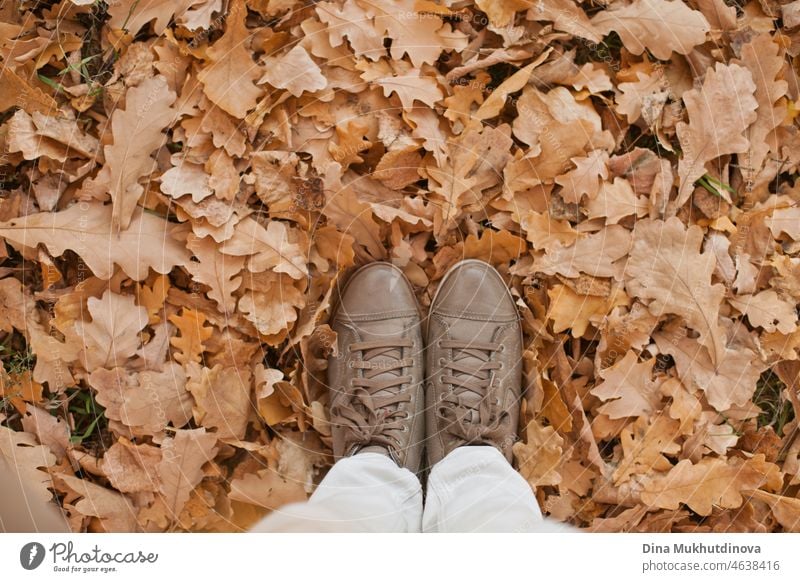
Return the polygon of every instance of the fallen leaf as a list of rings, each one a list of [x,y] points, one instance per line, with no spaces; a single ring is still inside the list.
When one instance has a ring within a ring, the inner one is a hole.
[[[184,246],[171,236],[178,229],[162,218],[139,210],[134,210],[128,229],[115,233],[112,228],[112,206],[95,203],[79,203],[59,212],[34,214],[0,223],[0,236],[17,244],[27,246],[44,244],[52,255],[59,256],[69,249],[78,253],[96,276],[103,279],[111,278],[116,263],[134,280],[143,280],[147,276],[149,268],[166,275],[174,266],[188,263],[189,256]]]

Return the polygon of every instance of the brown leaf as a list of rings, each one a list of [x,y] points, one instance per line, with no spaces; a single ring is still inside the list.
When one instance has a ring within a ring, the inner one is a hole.
[[[606,403],[597,410],[613,419],[631,417],[648,416],[657,408],[661,398],[658,392],[658,385],[651,377],[655,363],[655,357],[640,363],[634,352],[629,350],[624,357],[611,367],[598,371],[603,381],[592,389],[591,393]]]
[[[647,506],[675,510],[683,503],[701,516],[710,515],[713,506],[731,509],[739,507],[743,504],[742,491],[767,487],[773,490],[781,486],[780,469],[775,465],[764,461],[763,455],[757,455],[750,459],[734,459],[730,462],[717,458],[707,458],[694,465],[689,459],[681,461],[666,474],[648,480],[641,495],[643,501]]]
[[[204,428],[188,430],[177,430],[174,437],[169,437],[164,440],[161,446],[162,460],[156,465],[160,480],[158,489],[163,498],[170,518],[176,519],[188,500],[192,491],[200,482],[203,478],[202,467],[207,463],[212,461],[218,450],[216,446],[217,439],[215,435],[207,433]]]
[[[157,489],[159,476],[157,468],[162,459],[162,452],[160,448],[145,444],[136,445],[124,438],[120,438],[105,453],[99,466],[113,487],[119,491],[125,493],[153,492]]]
[[[660,316],[664,313],[671,313],[683,317],[689,326],[700,334],[700,343],[705,346],[714,362],[721,362],[726,346],[725,334],[719,323],[719,312],[725,290],[722,285],[710,283],[716,262],[711,252],[700,252],[703,236],[702,228],[691,225],[687,230],[680,220],[674,217],[664,222],[647,220],[638,221],[634,230],[633,245],[626,269],[626,287],[631,295],[650,301],[649,308],[653,315]]]
[[[136,532],[138,528],[135,511],[133,505],[128,498],[121,494],[74,476],[61,474],[58,478],[62,481],[73,491],[83,498],[74,505],[75,510],[84,516],[98,518],[101,525],[101,531],[110,532]]]
[[[79,323],[75,329],[85,345],[81,358],[85,369],[90,372],[99,368],[109,368],[123,363],[136,352],[140,344],[139,332],[148,324],[147,309],[135,305],[133,296],[127,295],[119,295],[106,290],[101,299],[88,298],[88,310],[92,317],[91,323]]]
[[[555,485],[561,482],[561,477],[558,472],[558,468],[561,462],[563,438],[557,434],[554,428],[542,426],[535,421],[530,421],[525,429],[526,443],[518,442],[513,444],[513,452],[519,471],[532,487],[548,485]]]
[[[250,35],[245,23],[247,12],[244,0],[233,0],[227,17],[225,33],[206,51],[210,62],[199,72],[198,77],[203,86],[203,91],[210,100],[226,112],[239,119],[243,119],[249,111],[255,108],[258,100],[263,94],[263,90],[254,84],[261,76],[261,70],[253,61],[251,53],[247,48]]]
[[[70,431],[66,422],[42,409],[37,407],[31,406],[26,409],[27,414],[21,420],[23,428],[26,432],[35,434],[39,443],[48,447],[55,455],[58,460],[63,459],[67,451],[70,447]]]
[[[119,265],[126,274],[136,280],[142,280],[147,276],[149,267],[161,274],[167,273],[176,265],[183,265],[190,259],[185,247],[171,237],[177,228],[162,218],[139,210],[133,211],[128,229],[117,233],[112,230],[112,206],[82,202],[58,212],[33,214],[0,224],[0,236],[17,244],[26,246],[44,244],[52,255],[59,256],[69,249],[78,253],[95,275],[103,279],[109,279],[114,271],[114,264]]]
[[[96,390],[96,399],[105,409],[105,414],[107,418],[121,423],[135,435],[154,435],[162,433],[170,423],[174,427],[183,427],[192,416],[192,397],[185,389],[186,377],[183,368],[171,361],[161,372],[145,371],[132,374],[123,368],[98,369],[90,374],[88,380],[89,385]]]
[[[204,341],[210,338],[213,332],[213,327],[205,325],[207,318],[202,312],[192,309],[183,308],[180,314],[171,315],[168,319],[178,328],[181,336],[170,338],[170,344],[177,350],[174,354],[175,360],[183,364],[191,362],[200,363],[202,354],[205,350]]]
[[[659,333],[653,336],[659,349],[673,357],[679,375],[686,386],[695,386],[704,391],[709,402],[716,410],[723,412],[735,405],[742,406],[751,398],[756,388],[756,383],[764,367],[755,354],[747,348],[732,349],[726,348],[716,362],[712,361],[707,349],[696,340],[683,337],[671,337],[667,334]]]
[[[191,380],[187,384],[187,388],[195,399],[194,418],[198,424],[209,429],[216,429],[215,435],[220,439],[244,439],[251,407],[250,392],[251,373],[246,369],[226,368],[218,364],[211,369],[192,364],[188,367]]]
[[[4,426],[0,426],[0,452],[14,472],[9,478],[17,480],[28,488],[27,491],[34,497],[33,501],[44,504],[52,499],[53,495],[48,488],[52,486],[52,479],[46,470],[55,464],[55,457],[48,447],[37,443],[33,435],[25,432],[16,432]]]
[[[697,45],[704,43],[710,27],[702,13],[691,9],[681,0],[635,0],[630,4],[617,4],[610,9],[600,12],[591,19],[591,24],[600,34],[605,35],[614,30],[619,34],[626,48],[634,54],[642,54],[646,48],[658,59],[666,60],[671,57],[673,51],[682,54],[687,54]]]
[[[706,163],[726,154],[741,153],[748,151],[750,143],[744,132],[758,117],[756,111],[758,103],[754,95],[756,87],[749,71],[740,65],[717,63],[716,69],[709,69],[705,76],[702,87],[684,93],[683,98],[690,122],[679,122],[676,127],[683,154],[679,162],[678,171],[681,180],[676,207],[682,206],[691,195],[695,181],[706,173]],[[727,115],[717,115],[721,111],[726,111]]]
[[[116,109],[111,117],[111,131],[115,143],[104,147],[106,162],[97,177],[97,182],[109,191],[112,202],[112,226],[115,234],[130,227],[138,201],[144,192],[143,186],[138,183],[139,179],[152,171],[156,161],[150,156],[166,143],[167,137],[162,131],[176,120],[177,111],[170,106],[175,102],[176,95],[169,87],[165,77],[159,75],[144,80],[141,84],[128,90],[125,100],[125,108]],[[137,136],[135,140],[129,138],[133,135]]]

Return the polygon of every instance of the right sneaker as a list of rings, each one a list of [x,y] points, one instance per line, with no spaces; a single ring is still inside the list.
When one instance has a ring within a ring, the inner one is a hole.
[[[399,465],[417,473],[420,469],[425,436],[423,383],[424,377],[423,347],[420,311],[412,286],[399,268],[384,262],[375,262],[361,268],[349,278],[339,297],[331,318],[331,327],[337,333],[338,355],[329,357],[328,382],[330,390],[330,417],[334,456],[338,459],[362,452],[375,452],[387,455]]]
[[[444,277],[432,301],[427,326],[427,383],[426,387],[427,463],[430,468],[458,446],[489,445],[496,447],[510,462],[512,458],[512,445],[516,441],[521,393],[522,363],[522,332],[516,305],[510,292],[499,273],[491,266],[479,260],[465,260],[452,267]]]

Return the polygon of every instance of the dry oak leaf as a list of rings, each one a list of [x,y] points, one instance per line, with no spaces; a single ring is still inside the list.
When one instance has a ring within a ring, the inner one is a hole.
[[[696,464],[687,459],[681,461],[666,474],[656,476],[646,481],[641,496],[642,502],[650,507],[677,510],[682,503],[701,516],[709,516],[714,507],[732,509],[740,507],[744,500],[741,492],[765,487],[775,491],[782,486],[782,478],[780,468],[775,464],[766,462],[763,455],[759,454],[745,460],[740,458],[724,459],[706,457]]]
[[[177,199],[185,195],[191,195],[192,201],[198,203],[215,193],[209,183],[209,176],[203,165],[191,163],[182,156],[175,155],[173,159],[173,167],[163,173],[160,179],[160,190],[167,195]]]
[[[216,428],[215,435],[220,439],[244,439],[248,418],[251,409],[250,394],[251,375],[249,369],[225,368],[219,363],[211,369],[192,363],[186,367],[190,377],[186,387],[195,399],[194,418],[198,424],[209,429]]]
[[[439,241],[455,226],[466,204],[478,202],[483,191],[500,183],[502,171],[511,156],[510,151],[513,142],[510,136],[510,129],[507,124],[496,127],[476,125],[469,126],[460,136],[448,140],[448,154],[445,166],[428,165],[425,169],[429,182],[430,198],[436,204],[434,218],[434,234]]]
[[[106,289],[101,299],[90,297],[87,302],[92,319],[90,323],[82,322],[76,323],[76,331],[85,344],[81,357],[84,368],[90,372],[99,368],[111,368],[123,365],[135,354],[141,343],[139,332],[147,325],[148,319],[147,309],[135,305],[134,297],[130,295],[120,295]]]
[[[265,336],[274,336],[287,333],[293,326],[298,316],[297,309],[304,307],[306,302],[304,294],[293,284],[292,280],[284,275],[267,272],[257,279],[253,277],[253,283],[257,280],[258,284],[248,285],[248,291],[239,299],[238,308],[245,318],[255,326],[259,333]]]
[[[605,217],[606,224],[617,224],[624,218],[628,216],[642,217],[648,213],[649,203],[645,197],[637,197],[629,181],[620,177],[615,177],[613,182],[603,182],[597,195],[585,204],[589,219]]]
[[[800,240],[800,205],[794,205],[787,207],[777,208],[772,212],[771,216],[765,219],[765,223],[774,237],[779,239],[783,232],[794,240]]]
[[[531,420],[525,428],[526,442],[517,442],[513,444],[513,453],[516,460],[519,472],[528,482],[533,487],[559,484],[562,480],[558,470],[561,463],[563,439],[552,426],[542,426],[535,420]]]
[[[796,302],[780,296],[772,289],[768,289],[753,295],[742,295],[729,299],[729,303],[739,311],[747,316],[748,320],[752,326],[762,328],[767,332],[779,332],[786,335],[790,334],[797,330],[797,317]]]
[[[251,52],[248,48],[248,41],[251,34],[245,23],[247,12],[244,0],[233,0],[226,21],[226,32],[205,51],[210,62],[198,73],[198,79],[203,85],[204,92],[211,101],[225,111],[238,119],[243,119],[249,111],[255,108],[258,100],[263,94],[263,90],[254,84],[263,75],[260,67],[253,61]]]
[[[525,233],[527,239],[536,251],[546,249],[559,242],[562,246],[570,246],[581,236],[567,220],[557,220],[551,217],[549,213],[541,213],[534,211],[530,211],[520,219],[520,226]]]
[[[695,386],[704,392],[709,403],[719,412],[727,411],[733,406],[744,406],[752,397],[755,391],[757,381],[765,367],[756,354],[746,348],[733,349],[725,348],[722,354],[716,362],[712,361],[707,349],[696,340],[684,337],[677,339],[665,333],[659,333],[653,336],[660,351],[673,356],[679,377],[686,386]]]
[[[346,121],[348,122],[336,125],[335,129],[338,143],[331,142],[328,147],[330,153],[334,160],[344,168],[348,167],[352,164],[358,164],[363,162],[364,160],[359,154],[364,151],[369,150],[372,144],[368,139],[370,129],[367,124],[354,121]],[[412,181],[417,181],[418,177]]]
[[[350,267],[354,265],[355,257],[354,246],[355,240],[351,235],[340,232],[334,225],[327,225],[326,226],[314,229],[313,234],[315,248],[317,253],[324,259],[332,262],[337,265],[340,269]]]
[[[187,262],[185,267],[192,275],[193,280],[209,287],[207,295],[216,302],[220,313],[232,313],[235,307],[236,299],[232,294],[241,287],[242,279],[240,275],[245,263],[245,258],[224,254],[219,251],[219,246],[209,237],[200,238],[195,236],[190,236],[186,244],[197,260]]]
[[[213,333],[213,326],[204,326],[208,318],[199,310],[183,307],[180,314],[173,314],[167,319],[179,329],[180,336],[170,338],[170,344],[177,350],[172,355],[178,363],[187,364],[191,362],[199,363],[205,348],[203,342],[209,339]]]
[[[636,223],[633,238],[633,244],[625,271],[626,286],[630,295],[644,301],[649,301],[650,312],[658,317],[667,312],[681,316],[691,328],[700,334],[700,341],[708,350],[714,363],[720,362],[725,352],[726,341],[725,334],[719,323],[719,312],[725,289],[721,284],[710,284],[716,263],[713,252],[700,252],[703,239],[703,229],[695,224],[687,229],[677,217],[672,217],[666,221],[641,220]]]
[[[136,293],[136,299],[138,304],[146,309],[148,314],[148,324],[153,325],[157,324],[161,322],[161,314],[164,310],[164,306],[171,284],[168,276],[164,275],[159,275],[153,278],[151,285],[141,284],[137,284]]]
[[[488,97],[470,118],[481,121],[498,116],[506,104],[509,95],[518,91],[526,86],[532,74],[534,69],[543,63],[551,53],[552,49],[547,49],[534,61],[517,71],[502,82]]]
[[[432,109],[444,96],[435,77],[423,75],[422,71],[418,69],[409,69],[386,74],[373,78],[363,75],[364,80],[373,82],[383,88],[384,97],[388,97],[395,93],[399,99],[405,112],[414,108],[414,102],[419,101]]]
[[[526,15],[526,20],[541,21],[549,21],[553,23],[553,29],[566,32],[572,35],[589,40],[595,43],[601,43],[602,35],[597,32],[583,9],[576,5],[575,0],[537,0],[533,2],[523,0],[529,9]],[[502,5],[506,4],[501,0],[495,0],[495,4]]]
[[[786,105],[780,101],[787,93],[789,83],[781,78],[785,63],[784,50],[772,37],[768,32],[763,32],[742,46],[740,63],[749,70],[755,83],[755,97],[758,103],[757,117],[745,134],[749,142],[749,149],[739,155],[739,162],[744,180],[752,187],[763,167],[770,151],[777,151],[778,145],[772,133],[775,128],[783,124],[786,117]]]
[[[476,0],[475,3],[480,10],[485,12],[493,26],[500,28],[504,27],[512,23],[516,13],[520,11],[532,8],[532,3],[528,0]]]
[[[264,62],[266,71],[258,82],[259,84],[267,83],[276,88],[286,90],[295,97],[299,97],[306,92],[312,93],[324,89],[327,85],[327,80],[319,67],[301,45],[297,44],[283,56],[268,56]]]
[[[63,459],[67,451],[70,447],[70,429],[66,422],[44,410],[35,406],[27,407],[27,414],[21,418],[21,422],[24,430],[29,433],[35,434],[39,442],[43,445],[47,446],[56,456],[58,460]]]
[[[351,188],[343,187],[339,180],[333,178],[333,171],[327,176],[331,180],[330,184],[326,183],[326,190],[333,192],[328,197],[322,211],[328,220],[337,227],[340,232],[354,240],[358,246],[356,251],[364,254],[360,247],[364,248],[367,255],[373,260],[378,260],[386,257],[386,251],[384,247],[379,225],[375,220],[370,205],[361,202]]]
[[[115,232],[127,229],[131,223],[137,204],[145,188],[138,182],[140,178],[152,172],[156,165],[152,155],[166,143],[167,137],[163,131],[176,121],[179,112],[171,107],[176,98],[165,77],[158,75],[146,79],[137,86],[130,88],[125,95],[125,109],[117,108],[111,116],[111,131],[115,142],[104,147],[105,163],[95,181],[108,189],[113,206],[112,221]]]
[[[629,304],[629,299],[621,289],[617,287],[610,296],[606,297],[576,293],[569,285],[555,284],[548,292],[549,304],[547,314],[547,318],[553,321],[553,332],[559,333],[569,329],[572,337],[579,338],[585,336],[590,324],[600,325],[601,321],[616,307]]]
[[[134,444],[126,438],[120,437],[104,454],[99,466],[113,487],[123,493],[155,492],[158,486],[158,478],[157,465],[162,461],[162,453],[160,448],[146,444]]]
[[[159,477],[159,491],[163,497],[166,506],[172,519],[176,519],[185,505],[195,487],[200,483],[204,475],[202,469],[203,465],[214,460],[217,452],[217,436],[206,432],[204,428],[188,430],[175,430],[175,436],[165,438],[161,445],[162,461],[156,466]]]
[[[495,231],[491,229],[485,229],[480,236],[468,235],[464,243],[463,252],[463,258],[475,258],[494,265],[507,264],[512,260],[516,260],[526,252],[527,246],[525,240],[512,234],[508,230]]]
[[[419,67],[426,63],[433,65],[439,58],[443,50],[450,51],[459,51],[465,49],[470,39],[464,33],[453,29],[449,23],[444,23],[437,13],[444,8],[431,3],[426,5],[418,0],[370,0],[367,4],[375,17],[375,27],[381,34],[385,33],[391,39],[390,54],[392,59],[399,61],[406,55],[414,66]]]
[[[9,241],[26,246],[44,244],[52,256],[59,256],[69,249],[77,253],[96,276],[102,279],[109,279],[113,275],[115,262],[131,278],[138,281],[147,278],[149,268],[166,275],[175,265],[183,265],[190,259],[185,247],[171,236],[180,229],[162,218],[138,209],[134,210],[129,228],[117,233],[112,231],[112,207],[98,203],[81,202],[59,212],[33,214],[0,224],[0,235]]]
[[[573,278],[579,277],[581,273],[597,277],[613,277],[619,280],[623,271],[622,266],[618,261],[629,253],[631,242],[631,235],[630,231],[618,225],[611,225],[596,233],[576,240],[574,244],[567,246],[557,243],[546,249],[545,255],[535,261],[536,269],[550,275],[560,274],[566,277]]]
[[[298,244],[290,242],[289,237],[290,230],[285,223],[275,220],[268,221],[266,229],[261,223],[250,217],[245,217],[236,224],[234,234],[231,238],[225,241],[218,249],[223,253],[236,256],[249,256],[247,267],[252,273],[259,273],[270,269],[278,273],[284,273],[295,279],[302,279],[308,275],[308,269],[305,256],[301,248]]]
[[[27,413],[27,404],[40,404],[43,400],[43,386],[32,378],[31,370],[24,370],[24,371],[13,373],[6,375],[0,371],[0,396],[14,406],[21,415]]]
[[[747,152],[751,145],[744,132],[758,117],[757,111],[758,103],[754,95],[756,86],[749,70],[739,65],[717,63],[716,67],[706,72],[702,87],[685,92],[682,97],[686,107],[689,121],[676,123],[676,130],[683,153],[678,166],[680,184],[676,207],[682,206],[691,195],[696,181],[706,173],[705,164],[723,155]],[[725,111],[725,115],[718,114]]]
[[[347,1],[340,6],[333,2],[320,2],[316,4],[315,9],[320,20],[328,25],[326,30],[332,47],[338,47],[342,45],[346,36],[353,51],[358,58],[364,56],[374,61],[378,60],[385,55],[384,38],[383,32],[374,27],[372,21],[372,15],[357,2],[353,1]]]
[[[28,297],[24,294],[22,285],[19,280],[13,277],[6,277],[0,281],[0,330],[10,333],[15,329],[22,331],[27,330],[26,319],[26,313],[35,305],[35,301],[32,297]]]
[[[4,474],[4,478],[9,478],[18,481],[26,486],[28,491],[36,498],[30,501],[44,504],[52,500],[53,496],[48,488],[52,486],[52,478],[45,470],[54,465],[56,460],[54,455],[46,446],[38,444],[33,435],[26,432],[15,431],[0,425],[0,456],[6,460],[11,474]]]
[[[783,528],[785,532],[800,533],[800,499],[796,498],[778,495],[759,490],[751,491],[751,498],[756,499],[765,503],[769,506],[775,518]]]
[[[635,0],[630,4],[616,5],[621,7],[602,11],[591,19],[592,26],[602,35],[606,35],[613,30],[618,33],[626,49],[637,55],[641,54],[647,49],[659,60],[669,60],[673,51],[684,55],[689,54],[694,47],[705,42],[710,25],[701,12],[691,9],[681,0]]]
[[[108,533],[117,532],[134,532],[138,530],[136,511],[131,501],[124,495],[72,475],[60,474],[57,478],[83,499],[74,504],[74,509],[84,516],[98,518],[103,530]]]
[[[633,124],[642,116],[644,120],[651,128],[659,120],[661,111],[669,95],[668,86],[668,81],[662,70],[658,69],[649,74],[641,71],[636,72],[638,80],[634,82],[619,83],[618,87],[619,93],[616,99],[618,105],[616,110],[627,117],[628,123]]]
[[[646,475],[655,472],[661,472],[670,471],[672,464],[667,456],[673,457],[679,453],[681,447],[675,440],[679,434],[678,430],[679,424],[676,420],[671,419],[659,413],[651,419],[644,416],[640,417],[633,423],[623,429],[620,435],[620,443],[623,453],[623,457],[613,474],[614,485],[619,485],[630,480],[632,475]]]
[[[8,66],[4,66],[0,71],[0,112],[16,106],[29,113],[38,112],[48,115],[57,114],[58,104],[53,98],[42,91],[37,87],[29,84],[27,80],[21,77]]]
[[[108,4],[109,24],[115,30],[125,30],[134,36],[144,26],[153,20],[153,32],[157,35],[162,35],[174,16],[180,24],[186,24],[181,19],[192,6],[207,2],[207,0],[116,0]],[[84,1],[80,2],[73,0],[73,4],[87,5],[93,2]]]
[[[604,181],[608,179],[608,166],[609,156],[606,151],[597,149],[590,152],[585,158],[577,157],[570,160],[577,166],[568,172],[555,178],[555,182],[562,186],[560,193],[563,200],[568,203],[580,203],[582,196],[587,195],[591,200],[597,196]]]
[[[98,140],[91,136],[84,134],[78,127],[75,121],[67,118],[49,117],[36,111],[29,115],[23,110],[18,110],[8,122],[8,131],[7,144],[8,152],[21,152],[25,160],[33,160],[42,157],[49,158],[63,163],[72,157],[93,157],[98,146]]]
[[[124,368],[105,369],[101,368],[91,373],[88,380],[91,387],[95,389],[97,401],[106,409],[105,414],[109,419],[120,422],[130,429],[134,435],[154,435],[162,433],[169,423],[176,427],[183,427],[192,417],[192,396],[185,390],[186,378],[184,369],[174,362],[169,362],[161,372],[145,371],[134,374]]]
[[[657,382],[653,381],[651,377],[656,359],[652,358],[643,362],[638,362],[638,356],[630,349],[623,358],[610,367],[599,371],[599,375],[604,380],[589,391],[605,403],[597,410],[613,419],[629,417],[647,416],[657,409],[661,399]]]

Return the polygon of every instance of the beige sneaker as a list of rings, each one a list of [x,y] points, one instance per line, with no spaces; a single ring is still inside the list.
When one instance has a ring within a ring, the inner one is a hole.
[[[365,451],[380,452],[388,455],[399,465],[418,473],[420,469],[424,439],[423,389],[424,367],[420,312],[412,287],[400,269],[388,263],[376,262],[360,268],[349,280],[341,292],[331,320],[331,326],[338,336],[338,357],[329,358],[328,381],[331,392],[330,416],[334,454],[337,459]]]
[[[459,445],[493,445],[511,461],[512,446],[516,439],[521,391],[522,357],[522,334],[517,310],[510,292],[498,272],[488,264],[477,260],[465,260],[452,267],[444,277],[431,304],[427,333],[427,373],[426,394],[427,462],[431,467]]]

